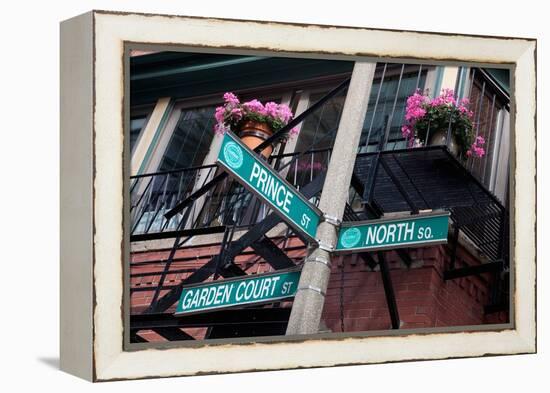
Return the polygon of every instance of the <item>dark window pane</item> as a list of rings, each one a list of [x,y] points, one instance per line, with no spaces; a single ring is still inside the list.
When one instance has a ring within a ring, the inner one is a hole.
[[[130,123],[130,151],[133,152],[134,148],[139,137],[142,131],[145,127],[147,120],[147,115],[136,117],[131,118]]]
[[[162,159],[158,170],[161,171],[186,168],[194,166],[200,166],[208,152],[214,135],[214,106],[183,110],[171,137],[170,141]]]
[[[385,133],[387,125],[391,121],[386,149],[405,148],[405,142],[402,137],[401,130],[404,120],[407,98],[415,93],[417,87],[422,90],[425,84],[426,72],[422,72],[419,77],[418,72],[411,72],[403,75],[400,83],[399,80],[399,74],[390,76],[386,75],[383,81],[379,79],[374,81],[369,98],[369,103],[361,137],[360,146],[365,146],[367,142],[371,148],[368,150],[378,149],[378,144],[381,138]],[[376,100],[380,90],[380,95],[377,104]],[[382,81],[382,88],[379,89]],[[393,106],[395,101],[395,110]]]
[[[319,109],[305,119],[300,132],[296,146],[295,152],[303,152],[315,150],[315,152],[307,153],[299,157],[296,163],[291,166],[287,177],[290,182],[300,187],[308,183],[320,172],[326,169],[328,165],[329,155],[328,149],[332,148],[345,101],[346,90],[345,90],[329,100]],[[311,105],[325,96],[330,90],[312,94],[309,99]]]

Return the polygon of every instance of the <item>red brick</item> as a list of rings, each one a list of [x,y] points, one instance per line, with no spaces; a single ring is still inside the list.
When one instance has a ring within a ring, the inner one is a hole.
[[[410,253],[413,259],[422,262],[422,267],[406,269],[395,252],[386,252],[400,316],[407,327],[443,326],[506,322],[508,317],[507,313],[484,315],[483,306],[487,303],[490,291],[488,284],[493,278],[489,275],[484,275],[483,280],[478,277],[469,277],[456,280],[442,281],[442,271],[449,264],[448,246],[435,246],[426,248],[412,249]],[[345,266],[344,277],[344,313],[346,317],[346,331],[389,329],[390,323],[385,295],[380,272],[368,270],[359,258],[354,266],[349,255],[342,258]],[[165,265],[161,263],[140,265],[139,262],[166,260],[170,250],[156,250],[144,252],[133,253],[131,257],[131,273],[155,273],[149,276],[131,278],[131,286],[142,288],[151,287],[151,291],[138,291],[131,293],[131,313],[141,312],[150,303],[155,287],[150,284],[153,280],[156,284]],[[323,312],[323,318],[328,327],[336,331],[340,331],[340,268],[334,263]],[[174,261],[170,269],[197,269],[219,252],[219,245],[211,245],[187,247],[176,252],[176,258],[192,258],[184,261]],[[259,274],[274,270],[264,261],[250,267],[250,263],[257,257],[250,248],[236,258],[236,263],[251,273]],[[457,266],[470,265],[480,263],[460,246],[457,255]],[[168,273],[165,284],[175,284],[192,273]],[[290,257],[300,260],[305,256],[305,247],[288,253]],[[304,246],[298,238],[290,238],[287,245]],[[203,334],[196,330],[197,337]],[[175,310],[173,305],[168,312]],[[161,296],[167,292],[162,290]]]

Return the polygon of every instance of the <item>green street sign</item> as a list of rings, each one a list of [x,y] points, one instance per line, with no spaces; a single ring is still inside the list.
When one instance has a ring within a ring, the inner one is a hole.
[[[191,285],[183,288],[176,310],[176,315],[210,311],[212,310],[251,304],[268,303],[279,300],[293,297],[296,293],[301,271],[297,270],[287,271],[222,280],[201,284]]]
[[[289,225],[298,230],[311,240],[315,241],[316,230],[322,215],[320,211],[255,153],[245,146],[236,135],[231,132],[225,132],[217,160],[228,172],[247,188],[271,206]]]
[[[402,218],[374,220],[345,224],[340,228],[336,250],[337,252],[358,251],[370,251],[391,248],[408,247],[439,244],[447,242],[449,213],[434,213],[409,216]]]

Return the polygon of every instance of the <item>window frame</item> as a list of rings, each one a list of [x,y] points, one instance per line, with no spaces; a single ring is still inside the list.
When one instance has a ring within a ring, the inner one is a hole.
[[[135,141],[133,146],[130,146],[130,156],[132,157],[134,152],[140,141],[142,137],[143,133],[147,126],[154,110],[156,105],[156,101],[154,104],[147,104],[141,105],[134,107],[132,107],[130,111],[130,115],[129,119],[131,124],[132,119],[138,117],[145,115],[145,120],[139,132],[138,136]]]

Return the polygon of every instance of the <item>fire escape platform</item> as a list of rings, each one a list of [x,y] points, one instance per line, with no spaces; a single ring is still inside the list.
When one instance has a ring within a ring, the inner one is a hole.
[[[437,210],[449,210],[454,227],[460,229],[490,261],[507,261],[508,247],[507,211],[503,204],[452,155],[445,146],[429,146],[418,148],[359,154],[356,159],[354,174],[355,180],[360,182],[363,187],[367,187],[368,177],[373,165],[378,165],[374,178],[369,180],[374,182],[371,203],[376,210],[382,215],[390,213]]]

